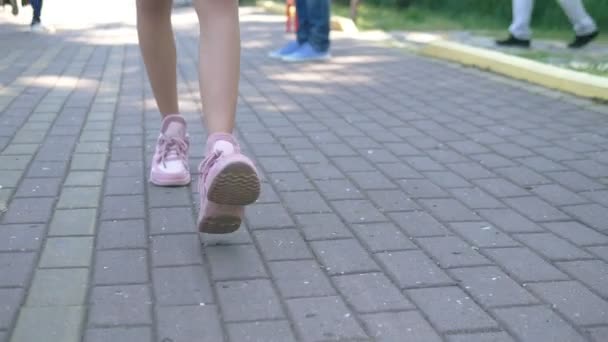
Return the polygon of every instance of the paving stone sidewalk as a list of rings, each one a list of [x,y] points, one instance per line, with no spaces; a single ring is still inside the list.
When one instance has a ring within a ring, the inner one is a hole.
[[[315,341],[608,341],[608,114],[605,106],[364,41],[336,36],[331,63],[292,66],[268,60],[266,53],[285,39],[280,18],[246,10],[242,11],[243,55],[237,130],[243,146],[260,167],[264,182],[262,197],[247,211],[246,226],[233,235],[199,237],[194,222],[197,209],[196,184],[180,188],[158,188],[146,183],[149,161],[159,127],[159,118],[139,54],[134,26],[127,23],[107,23],[84,30],[60,30],[54,35],[33,35],[0,17],[0,329],[0,342],[44,341],[48,342]],[[205,136],[198,113],[197,27],[192,9],[175,10],[181,104],[192,138],[191,169],[196,174]]]

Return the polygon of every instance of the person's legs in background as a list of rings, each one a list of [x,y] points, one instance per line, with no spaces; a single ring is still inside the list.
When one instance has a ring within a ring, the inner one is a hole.
[[[557,0],[572,24],[576,35],[575,40],[570,43],[568,47],[578,48],[587,44],[596,37],[599,33],[597,26],[586,10],[582,1],[583,0]]]
[[[296,39],[289,42],[285,45],[279,49],[270,52],[269,57],[277,59],[281,59],[286,56],[296,51],[300,46],[308,41],[310,30],[310,23],[308,13],[308,0],[295,0],[297,21],[298,21],[298,28],[296,32]]]
[[[189,143],[186,131],[186,122],[179,113],[177,92],[176,51],[171,22],[172,0],[137,0],[137,24],[139,44],[153,93],[162,118],[160,134],[152,161],[149,181],[154,184],[162,186],[172,186],[189,184],[191,178],[188,166],[188,151]]]
[[[294,62],[301,62],[326,60],[331,57],[329,53],[330,41],[329,37],[330,31],[330,0],[301,0],[297,3],[304,3],[297,8],[299,12],[301,7],[305,13],[306,25],[305,40],[298,37],[301,44],[299,48],[293,53],[283,57],[283,61]]]
[[[534,0],[512,0],[512,22],[509,28],[510,35],[507,39],[495,41],[500,46],[529,47],[532,33],[530,28],[531,20],[534,4]]]
[[[41,23],[41,16],[42,4],[43,0],[30,0],[30,3],[32,7],[33,11],[33,15],[31,25],[33,26]]]

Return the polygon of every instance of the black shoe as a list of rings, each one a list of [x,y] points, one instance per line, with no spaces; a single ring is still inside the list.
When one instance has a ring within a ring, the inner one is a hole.
[[[526,40],[517,38],[511,34],[510,34],[509,38],[502,40],[496,40],[496,44],[499,46],[510,47],[518,47],[529,48],[530,46],[530,40]]]
[[[576,36],[574,40],[569,44],[568,45],[569,48],[579,48],[583,47],[589,43],[593,40],[599,35],[599,31],[597,30],[593,32],[585,35]]]

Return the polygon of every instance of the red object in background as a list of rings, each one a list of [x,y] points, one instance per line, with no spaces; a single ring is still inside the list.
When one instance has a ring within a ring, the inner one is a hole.
[[[286,0],[286,18],[287,16],[286,25],[286,32],[296,32],[298,29],[298,22],[296,14],[295,0]]]

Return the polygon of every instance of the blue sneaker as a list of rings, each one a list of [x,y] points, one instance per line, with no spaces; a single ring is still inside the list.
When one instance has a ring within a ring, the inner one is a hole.
[[[297,41],[291,41],[281,48],[277,50],[270,52],[268,56],[275,59],[281,59],[286,56],[294,52],[299,49],[300,45]]]
[[[294,52],[290,54],[283,57],[282,60],[286,62],[303,62],[322,61],[327,60],[331,58],[331,54],[327,51],[323,52],[316,51],[309,43],[304,43]]]

